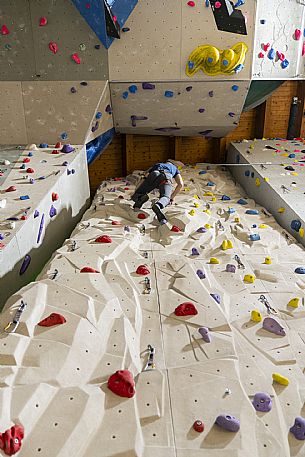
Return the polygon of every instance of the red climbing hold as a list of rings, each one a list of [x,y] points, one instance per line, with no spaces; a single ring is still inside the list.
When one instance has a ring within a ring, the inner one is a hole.
[[[62,146],[62,143],[61,142],[57,142],[55,145],[55,148],[60,148],[61,150]]]
[[[71,56],[73,61],[77,64],[80,64],[81,62],[81,60],[77,53],[73,53],[75,54],[71,54],[73,55]]]
[[[191,7],[195,7],[195,2],[193,1],[189,1],[188,0],[187,5]]]
[[[181,229],[177,226],[173,225],[171,229],[172,232],[176,232],[177,233],[181,232]]]
[[[53,202],[58,200],[59,199],[59,195],[57,193],[53,192],[52,195],[52,200]]]
[[[16,454],[20,449],[22,445],[22,440],[24,437],[24,428],[20,425],[14,425],[3,433],[0,433],[0,448],[4,453],[5,454],[10,456]]]
[[[41,17],[39,22],[39,26],[45,26],[47,23],[47,18],[45,17]]]
[[[3,25],[1,28],[1,34],[4,35],[8,35],[10,33],[9,30],[6,25]]]
[[[221,8],[222,5],[221,2],[217,1],[215,4],[215,8],[217,9]]]
[[[304,56],[305,54],[305,41],[303,42],[302,51],[302,56]]]
[[[137,219],[146,219],[146,215],[143,213],[139,213],[137,217],[139,218]]]
[[[259,58],[264,58],[264,56],[265,56],[263,52],[260,52],[258,55]]]
[[[82,273],[99,273],[99,271],[91,267],[84,267],[79,271]]]
[[[201,433],[204,431],[204,425],[202,421],[200,420],[196,420],[193,425],[193,428],[196,432]]]
[[[35,172],[33,168],[28,168],[27,167],[26,172],[30,174]]]
[[[294,35],[295,40],[298,40],[296,41],[300,40],[302,33],[300,29],[296,29]]]
[[[98,243],[112,243],[112,239],[107,235],[103,235],[95,239],[95,242]]]
[[[30,162],[30,158],[27,157],[23,159],[23,163],[29,163]]]
[[[150,272],[148,268],[144,265],[141,265],[137,267],[136,273],[140,275],[145,275],[145,276],[149,274],[150,274]]]
[[[125,187],[124,190],[129,190],[129,187]]]
[[[58,52],[58,45],[54,42],[50,42],[49,44],[49,48],[52,53],[55,54]]]
[[[194,304],[190,302],[185,302],[181,304],[175,309],[175,315],[180,316],[197,315],[198,313],[198,312]]]
[[[52,152],[52,154],[58,154],[61,152],[59,151],[56,149],[55,148]]]
[[[11,192],[16,191],[16,187],[15,186],[11,186],[9,187],[4,191],[7,192]]]
[[[263,48],[265,52],[267,52],[270,46],[270,43],[266,43],[268,44],[263,44]]]
[[[277,52],[277,56],[279,60],[284,61],[285,59],[285,55],[282,53],[278,51]]]
[[[49,316],[42,320],[37,324],[38,326],[49,327],[66,323],[66,321],[65,317],[60,314],[56,313],[51,313]]]
[[[22,215],[20,219],[23,220],[27,220],[27,216],[26,215]]]
[[[118,226],[122,224],[118,221],[112,221],[112,225]]]
[[[123,397],[132,398],[135,394],[135,384],[132,373],[127,370],[119,370],[110,376],[108,380],[108,388],[114,393],[119,396]]]
[[[120,199],[124,199],[124,196],[120,195],[118,198]]]
[[[113,21],[116,22],[117,22],[117,16],[113,16]]]

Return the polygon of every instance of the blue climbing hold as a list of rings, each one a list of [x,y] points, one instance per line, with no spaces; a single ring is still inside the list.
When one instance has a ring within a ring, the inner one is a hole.
[[[253,228],[257,228],[257,224],[253,224],[252,227]]]
[[[221,200],[224,201],[228,201],[232,199],[230,197],[226,195],[222,195]]]
[[[60,137],[62,140],[66,140],[68,137],[68,136],[67,132],[62,132],[64,133],[61,133]]]
[[[254,174],[255,176],[254,172],[251,172],[251,178],[254,178]]]
[[[96,114],[95,118],[98,119],[102,118],[102,114],[99,110]]]
[[[205,6],[208,7],[210,6],[210,4],[209,0],[205,0]],[[304,34],[304,36],[305,36],[305,35]]]
[[[245,4],[245,0],[237,0],[236,4],[233,6],[236,8]]]
[[[23,163],[20,167],[20,169],[25,169],[26,167],[25,163]]]
[[[197,248],[192,248],[192,255],[194,256],[198,256],[199,254],[199,252]]]
[[[194,67],[194,62],[190,61],[188,61],[188,67],[191,71]]]
[[[172,91],[166,90],[164,93],[165,98],[166,97],[171,98],[174,96],[174,92]]]
[[[205,279],[206,277],[205,273],[200,269],[198,269],[196,273],[200,280],[201,279]]]
[[[41,143],[39,146],[39,148],[48,148],[48,144],[46,143]]]
[[[130,31],[130,28],[126,27],[123,27],[122,30],[122,32],[126,33],[126,32]]]
[[[266,22],[266,20],[265,19],[261,19],[260,22],[261,24],[265,24]]]
[[[24,195],[19,197],[21,201],[22,200],[29,200],[30,199],[29,195]]]
[[[201,170],[200,172],[199,170],[199,175],[203,175],[207,173],[205,170]]]
[[[210,296],[219,304],[221,303],[221,299],[220,295],[215,293],[211,293]]]
[[[276,53],[274,49],[272,48],[271,48],[268,53],[268,57],[270,60],[274,60]]]
[[[250,234],[250,241],[256,241],[260,240],[260,235],[258,234]]]
[[[244,199],[240,199],[236,202],[239,204],[242,205],[246,205],[249,203]]]
[[[286,59],[281,63],[281,67],[284,69],[286,69],[289,65],[289,61]]]
[[[248,209],[245,214],[252,215],[258,215],[259,213],[259,211],[257,210],[252,209]]]
[[[28,155],[28,157],[32,157],[33,156],[33,152],[29,152]]]
[[[244,68],[244,65],[242,64],[237,65],[234,69],[234,72],[237,74],[241,72]]]
[[[207,63],[213,63],[213,59],[214,60],[212,57],[208,57],[207,61],[209,62]]]
[[[288,155],[290,156],[287,157],[291,158],[295,158],[296,156],[296,154],[292,154],[294,153]]]
[[[239,86],[237,85],[233,85],[232,88],[232,90],[236,92],[237,91],[239,90]]]
[[[245,176],[248,177],[250,176],[250,171],[248,170],[245,171]]]
[[[227,211],[229,215],[230,214],[234,214],[236,212],[235,208],[231,207],[229,207]]]
[[[291,225],[291,229],[297,232],[299,232],[299,231],[301,227],[301,221],[297,220],[292,220]]]
[[[298,274],[305,274],[305,267],[298,267],[295,269],[295,273]]]
[[[215,184],[215,183],[211,181],[208,181],[207,186],[211,187],[216,185]]]
[[[222,63],[224,66],[228,66],[229,65],[229,61],[225,59],[225,60],[222,61]]]
[[[137,92],[138,88],[136,85],[132,85],[130,86],[129,87],[129,92],[135,94]]]
[[[128,91],[124,91],[122,95],[123,100],[124,99],[127,99],[129,95],[129,92]]]

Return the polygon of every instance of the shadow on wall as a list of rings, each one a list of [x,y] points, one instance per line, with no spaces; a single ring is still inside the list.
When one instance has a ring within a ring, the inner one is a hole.
[[[36,248],[34,248],[27,254],[31,256],[31,261],[29,266],[25,273],[20,277],[19,273],[23,260],[22,259],[15,265],[13,269],[0,279],[0,310],[2,310],[8,298],[20,288],[35,280],[56,249],[60,248],[63,244],[66,238],[68,238],[90,204],[90,199],[88,199],[76,216],[72,217],[72,211],[71,207],[62,209],[57,215],[55,219],[50,221],[46,228],[42,243]],[[61,229],[65,226],[65,230]]]

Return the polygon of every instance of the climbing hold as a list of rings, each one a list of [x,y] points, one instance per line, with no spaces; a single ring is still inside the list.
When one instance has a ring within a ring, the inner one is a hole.
[[[272,376],[273,381],[279,383],[281,385],[288,386],[289,384],[289,379],[278,373],[273,373]]]
[[[304,229],[302,226],[299,231],[299,234],[302,239],[304,236]]]
[[[194,88],[191,86],[187,86],[186,89],[187,92],[189,92]]]
[[[268,265],[272,264],[272,260],[271,257],[267,256],[266,258],[265,256],[265,260],[264,263]]]
[[[209,329],[206,327],[200,327],[198,330],[198,331],[200,334],[202,338],[205,342],[210,343],[211,341],[210,332],[209,334]]]
[[[245,176],[248,177],[250,176],[250,171],[248,170],[245,171]]]
[[[286,334],[285,330],[284,329],[274,318],[270,317],[266,317],[263,322],[263,328],[266,330],[279,336],[285,336]]]
[[[122,27],[122,32],[126,33],[126,32],[130,31],[130,28],[126,27],[124,27],[123,29]]]
[[[249,238],[251,242],[252,241],[259,241],[260,239],[260,235],[258,234],[250,234]]]
[[[201,279],[205,279],[206,277],[205,273],[201,270],[199,268],[196,272],[196,273],[200,280]]]
[[[3,35],[8,35],[10,33],[8,27],[6,25],[2,25],[0,33]]]
[[[38,326],[49,327],[66,323],[66,320],[64,316],[58,313],[51,313],[50,315],[42,320],[37,324]]]
[[[34,218],[37,218],[39,215],[40,214],[38,210],[35,210],[34,213]]]
[[[234,214],[236,211],[234,208],[230,207],[229,207],[227,211],[229,215],[230,214]]]
[[[128,370],[118,370],[108,378],[108,388],[115,394],[121,397],[131,398],[136,394],[135,388],[135,384],[132,373]]]
[[[198,109],[199,113],[204,113],[205,111],[205,109],[204,108],[200,108]]]
[[[19,199],[22,200],[26,200],[30,199],[29,195],[22,195],[24,196],[20,196]]]
[[[143,213],[139,213],[137,217],[139,219],[146,219],[147,216]]]
[[[290,171],[295,171],[295,169],[291,166],[287,166],[286,165],[285,170]]]
[[[198,312],[194,304],[190,302],[185,302],[176,307],[175,312],[174,312],[176,316],[182,316],[197,315],[198,313]]]
[[[138,275],[142,275],[146,276],[150,274],[150,272],[146,265],[141,265],[137,267],[136,272]]]
[[[52,53],[55,54],[58,52],[58,47],[57,43],[51,41],[49,44],[49,48]]]
[[[73,88],[72,86],[70,90],[71,92],[72,93],[76,93],[77,91],[77,90],[73,85]]]
[[[130,85],[128,89],[129,91],[129,92],[134,94],[136,93],[138,89],[136,85],[131,85],[131,87]]]
[[[7,192],[11,192],[16,191],[16,187],[15,186],[11,186],[9,187],[4,191]]]
[[[173,225],[171,229],[172,232],[176,232],[177,233],[181,232],[181,229],[177,226]]]
[[[231,240],[225,240],[223,241],[221,246],[222,250],[232,249],[233,248],[233,244]]]
[[[193,209],[191,210],[190,210],[188,214],[191,216],[195,216],[196,213],[194,209]]]
[[[255,183],[255,184],[258,188],[261,184],[260,179],[258,178],[256,178]]]
[[[85,51],[86,49],[86,45],[83,43],[82,42],[79,46],[80,51]]]
[[[267,55],[270,60],[274,60],[274,59],[276,55],[276,53],[274,49],[272,48],[271,48],[268,53],[268,55]]]
[[[52,195],[52,200],[53,202],[58,200],[59,199],[59,195],[57,193],[53,192]]]
[[[72,60],[77,64],[80,64],[81,62],[81,60],[77,53],[73,53],[71,56]]]
[[[30,158],[27,157],[23,159],[23,163],[29,163],[30,162]]]
[[[80,273],[100,273],[99,271],[91,267],[83,267],[80,271]]]
[[[228,414],[222,414],[217,417],[215,423],[222,428],[228,431],[233,432],[237,432],[240,428],[240,421],[236,418],[235,417]]]
[[[16,454],[21,448],[22,444],[22,440],[24,437],[24,429],[22,425],[14,425],[3,433],[0,433],[0,448],[6,455],[10,456]]]
[[[272,407],[272,400],[271,398],[268,394],[260,392],[255,394],[252,403],[256,411],[265,412],[267,412],[271,411]]]
[[[256,279],[255,275],[247,274],[248,275],[245,275],[243,280],[245,281],[243,282],[250,283],[254,283]]]
[[[246,200],[241,198],[242,199],[240,199],[236,202],[241,205],[247,205],[248,203]]]
[[[240,217],[235,217],[234,220],[235,223],[240,223]]]
[[[291,229],[297,232],[299,232],[299,231],[301,227],[301,221],[297,220],[293,220],[291,223]]]
[[[284,69],[286,69],[289,65],[289,61],[286,59],[281,63],[281,67]]]
[[[49,212],[49,216],[52,218],[56,216],[57,212],[56,208],[55,208],[52,204]]]
[[[268,225],[264,224],[259,224],[259,228],[262,229],[267,229],[268,227]]]
[[[235,90],[235,92],[239,90],[239,86],[238,85],[234,85],[231,87],[234,92]]]
[[[118,221],[113,220],[112,223],[112,225],[116,226],[120,226],[122,224]]]
[[[212,89],[211,91],[209,91],[208,95],[210,96],[208,97],[212,97],[210,98],[214,97],[214,92]]]
[[[142,85],[142,89],[145,90],[153,90],[155,89],[155,85],[151,83],[145,82],[143,82]]]
[[[129,95],[129,92],[128,91],[124,91],[122,95],[123,100],[124,99],[127,99]]]
[[[213,299],[219,304],[221,303],[221,298],[219,294],[215,293],[212,293],[210,294]]]
[[[301,417],[296,417],[295,420],[294,425],[290,428],[290,432],[293,434],[296,439],[301,440],[305,440],[305,419]]]
[[[192,250],[191,255],[196,256],[200,255],[198,249],[196,248],[192,248]]]
[[[296,41],[297,39],[297,41],[300,40],[302,33],[300,29],[296,29],[294,33],[294,37]]]
[[[235,265],[231,264],[227,264],[226,267],[226,272],[233,273],[237,272],[236,271],[236,269]]]
[[[266,22],[266,20],[265,19],[261,19],[260,22],[261,24],[265,24]]]
[[[206,223],[204,227],[207,229],[211,229],[212,227],[210,224]]]
[[[66,144],[61,148],[61,152],[66,153],[70,153],[74,151],[76,149],[70,144]]]
[[[47,18],[45,17],[41,17],[39,21],[39,26],[45,26],[47,23]]]
[[[258,57],[260,58],[264,58],[265,56],[266,55],[262,52],[259,52]]]
[[[167,90],[164,92],[164,96],[170,98],[174,96],[174,92],[169,90]]]
[[[199,175],[203,175],[207,173],[205,170],[201,170],[200,172],[199,170]]]
[[[21,266],[19,273],[19,275],[23,275],[29,266],[31,261],[31,256],[27,254],[24,258],[24,259]]]
[[[187,5],[191,7],[195,7],[195,2],[191,0],[187,2]]]
[[[297,308],[299,307],[300,299],[298,298],[294,298],[289,301],[287,306],[294,307],[292,308]]]
[[[221,200],[224,201],[228,201],[232,199],[230,197],[226,195],[222,195]]]
[[[2,199],[1,201],[0,199],[0,208],[4,209],[6,207],[6,203],[7,203],[6,199]]]
[[[266,53],[267,52],[270,46],[270,43],[265,43],[267,44],[263,44],[263,49]]]
[[[202,421],[200,420],[196,420],[193,425],[193,428],[196,432],[201,433],[204,431],[204,425]]]
[[[298,274],[305,274],[305,267],[298,267],[295,269],[295,273]]]
[[[197,229],[197,233],[206,233],[207,231],[208,230],[204,227],[200,227]]]
[[[216,257],[211,257],[210,260],[210,262],[208,263],[213,264],[220,264],[220,263],[219,259],[215,258]]]
[[[282,207],[278,209],[278,213],[284,213],[285,212],[285,208]]]
[[[260,322],[262,321],[262,317],[261,313],[257,310],[252,310],[251,313],[251,320],[255,322]]]
[[[259,213],[259,211],[257,210],[252,209],[248,209],[245,214],[252,215],[258,215]]]
[[[95,242],[98,243],[112,243],[112,239],[107,235],[103,235],[95,239]]]

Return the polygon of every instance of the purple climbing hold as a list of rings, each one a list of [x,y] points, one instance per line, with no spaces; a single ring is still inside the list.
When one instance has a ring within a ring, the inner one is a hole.
[[[70,144],[67,144],[63,145],[63,146],[61,150],[61,152],[66,153],[70,153],[74,151],[76,149]]]
[[[192,255],[195,256],[199,255],[199,252],[197,248],[192,248]]]
[[[37,244],[39,243],[41,239],[42,233],[44,226],[44,218],[45,220],[44,213],[41,218],[38,234],[37,239]]]
[[[198,269],[196,273],[200,280],[201,279],[205,279],[206,277],[205,273],[202,271],[204,270]]]
[[[105,112],[109,114],[112,114],[112,109],[110,105],[108,104],[105,109]]]
[[[192,86],[188,86],[187,88],[186,86],[186,91],[189,92],[194,88]]]
[[[199,110],[199,113],[204,113],[205,111],[205,109],[203,108],[199,108],[198,112]]]
[[[197,233],[206,233],[207,231],[208,230],[204,227],[200,227],[197,229]]]
[[[153,90],[155,89],[155,85],[151,83],[147,82],[143,82],[142,85],[142,89],[145,90]]]
[[[221,299],[220,295],[215,293],[212,293],[210,294],[213,299],[219,304],[221,303]]]
[[[130,31],[130,28],[126,27],[123,27],[122,30],[122,32],[126,33],[126,32]]]
[[[64,161],[62,165],[63,166],[68,166],[69,163],[66,161]]]
[[[235,417],[228,414],[222,414],[217,417],[215,423],[222,428],[228,431],[233,432],[237,432],[240,428],[240,421],[236,418]]]
[[[272,407],[272,400],[270,396],[268,394],[259,392],[260,393],[256,393],[253,399],[252,403],[256,411],[264,412],[268,412],[271,411]]]
[[[132,126],[135,127],[136,127],[136,121],[141,121],[146,120],[149,118],[146,116],[141,116],[131,115],[130,117],[132,122]]]
[[[208,97],[213,97],[214,96],[214,92],[212,89],[211,91],[209,91],[208,95],[210,96]]]
[[[40,214],[38,210],[35,210],[34,213],[34,218],[35,218],[39,217],[39,213]]]
[[[76,93],[77,91],[78,90],[74,87],[71,87],[70,91],[72,92],[70,93]]]
[[[213,130],[207,130],[199,132],[200,135],[206,136],[213,132]]]
[[[237,272],[236,271],[236,266],[232,264],[227,264],[226,267],[226,272],[233,273]]]
[[[178,127],[164,127],[160,128],[157,128],[153,130],[164,132],[169,132],[179,130],[181,129]]]
[[[296,439],[301,440],[305,440],[305,419],[301,417],[296,417],[294,424],[290,429],[290,431],[294,436]]]
[[[92,126],[91,130],[93,133],[98,129],[99,125],[99,121],[96,121],[94,126]]]
[[[56,217],[57,212],[56,208],[52,205],[51,206],[49,213],[49,214],[52,219],[55,215]]]
[[[211,338],[209,333],[209,329],[206,327],[200,327],[198,330],[198,331],[200,334],[202,338],[205,342],[209,343],[211,342]]]
[[[230,112],[227,114],[231,117],[234,117],[236,114],[234,112]]]
[[[3,240],[5,238],[4,234],[0,233],[0,240]]]
[[[27,254],[24,258],[23,262],[20,269],[19,274],[20,276],[24,274],[29,266],[29,265],[31,261],[31,256]]]
[[[263,328],[266,330],[279,336],[285,336],[286,334],[285,330],[284,329],[275,319],[270,317],[266,317],[263,322]]]

